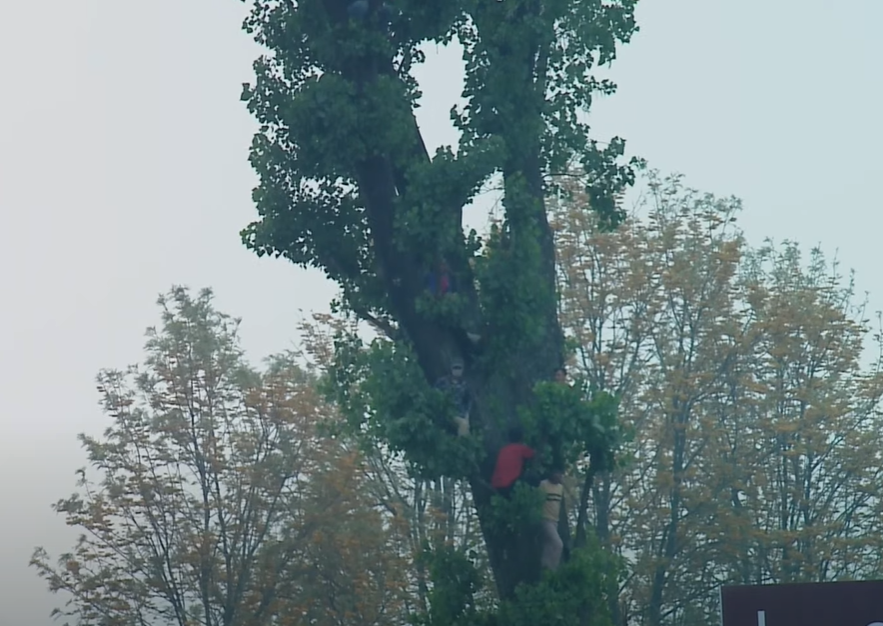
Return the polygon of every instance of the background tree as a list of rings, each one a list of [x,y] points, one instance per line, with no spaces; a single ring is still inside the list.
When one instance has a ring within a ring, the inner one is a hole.
[[[731,199],[717,199],[685,188],[678,177],[664,179],[648,171],[645,193],[635,214],[614,233],[602,232],[580,205],[587,200],[576,195],[554,205],[563,328],[575,347],[573,374],[620,396],[619,416],[628,437],[619,467],[595,477],[586,511],[602,541],[624,561],[625,575],[614,614],[619,624],[699,626],[717,618],[717,589],[720,584],[828,580],[879,576],[880,437],[880,334],[872,333],[862,307],[855,304],[851,286],[817,250],[804,262],[794,244],[749,250],[735,225],[740,203]]]
[[[634,1],[436,0],[301,0],[297,3],[257,0],[245,27],[269,52],[255,63],[255,83],[245,88],[244,98],[261,125],[250,156],[261,182],[253,194],[261,218],[243,231],[245,243],[259,254],[281,255],[298,264],[317,267],[340,285],[344,310],[387,330],[392,341],[374,343],[363,363],[353,341],[339,343],[336,380],[338,399],[354,422],[371,421],[370,432],[431,481],[444,476],[469,482],[501,596],[514,599],[517,583],[538,579],[539,566],[532,540],[500,532],[494,521],[489,478],[508,426],[521,420],[533,424],[534,443],[561,457],[560,441],[586,440],[583,447],[599,449],[606,436],[574,422],[561,424],[535,408],[534,384],[548,379],[564,357],[555,290],[555,249],[544,203],[554,175],[577,163],[595,209],[607,225],[619,221],[612,197],[632,180],[632,170],[617,163],[624,146],[618,138],[604,148],[589,138],[583,115],[595,95],[612,93],[613,85],[590,75],[594,66],[614,60],[617,45],[628,41],[635,31]],[[428,153],[413,114],[421,92],[410,70],[422,60],[422,44],[450,44],[455,39],[463,46],[466,104],[451,113],[460,135],[459,145]],[[447,371],[453,357],[464,359],[474,397],[474,437],[468,442],[451,441],[445,434],[446,420],[430,385]],[[504,221],[484,241],[462,227],[463,210],[494,175],[502,178]],[[434,298],[426,279],[448,272],[453,292]],[[554,431],[554,441],[541,437]]]
[[[646,220],[630,219],[615,233],[600,232],[596,223],[569,200],[558,207],[556,223],[561,261],[562,324],[576,346],[576,368],[596,387],[619,395],[622,425],[634,435],[625,448],[623,469],[598,476],[591,492],[594,525],[603,542],[630,562],[618,604],[611,608],[617,621],[662,624],[667,610],[688,604],[700,585],[684,585],[685,578],[693,579],[695,563],[684,557],[695,548],[690,537],[714,519],[704,495],[706,476],[697,473],[698,461],[713,431],[699,408],[713,394],[732,361],[741,334],[732,301],[732,289],[741,249],[741,238],[728,227],[737,206],[685,190],[677,177],[663,181],[653,171],[646,176],[647,194],[641,207],[648,212]],[[578,513],[586,517],[587,499]],[[682,562],[691,566],[682,571]]]
[[[738,580],[746,582],[821,582],[839,579],[874,577],[880,575],[880,489],[883,484],[883,470],[878,462],[883,439],[880,400],[883,387],[880,334],[871,335],[864,304],[855,300],[852,280],[844,280],[836,263],[829,262],[817,248],[805,259],[793,242],[777,247],[767,244],[746,259],[743,281],[755,336],[751,387],[740,412],[745,434],[757,457],[754,463],[739,462],[744,487],[730,499],[732,506],[750,514],[752,527],[761,532],[740,550],[752,558],[739,568]],[[755,470],[745,477],[745,469]]]
[[[80,471],[79,492],[54,505],[70,525],[83,531],[75,548],[54,563],[42,549],[36,549],[32,563],[54,591],[66,592],[70,599],[61,614],[78,618],[77,623],[113,625],[158,624],[221,626],[275,624],[400,624],[405,582],[394,535],[368,497],[359,453],[341,441],[321,436],[316,426],[334,415],[316,393],[312,379],[288,357],[274,357],[263,373],[245,364],[236,334],[236,321],[214,310],[208,290],[195,298],[179,287],[160,300],[163,313],[161,328],[148,330],[145,365],[124,371],[103,371],[98,379],[103,405],[112,422],[101,438],[81,436],[91,467]]]

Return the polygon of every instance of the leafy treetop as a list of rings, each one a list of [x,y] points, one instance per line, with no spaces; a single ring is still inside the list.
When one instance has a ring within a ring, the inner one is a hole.
[[[553,177],[578,163],[595,209],[609,225],[621,219],[613,197],[634,178],[631,167],[618,164],[624,145],[618,138],[605,147],[589,139],[587,126],[580,114],[588,109],[594,95],[613,93],[613,83],[592,77],[591,69],[614,60],[617,44],[628,41],[635,31],[634,0],[600,1],[472,0],[369,2],[358,11],[345,0],[257,1],[244,28],[269,51],[255,63],[256,79],[242,94],[261,126],[252,146],[251,161],[261,179],[254,196],[261,218],[242,231],[245,243],[259,254],[281,255],[300,265],[318,267],[341,286],[345,308],[399,332],[414,344],[416,360],[430,379],[440,376],[450,355],[470,349],[461,332],[447,332],[449,326],[493,330],[485,348],[487,369],[498,368],[507,355],[551,344],[558,360],[563,347],[554,313],[554,246],[543,203]],[[424,143],[414,114],[421,94],[411,69],[425,58],[420,47],[426,43],[449,44],[456,39],[462,45],[465,71],[464,103],[450,114],[461,136],[458,147],[443,147],[431,156]],[[505,218],[485,242],[462,226],[462,210],[493,175],[502,175]],[[422,298],[424,273],[443,258],[460,285],[456,300],[442,306]]]

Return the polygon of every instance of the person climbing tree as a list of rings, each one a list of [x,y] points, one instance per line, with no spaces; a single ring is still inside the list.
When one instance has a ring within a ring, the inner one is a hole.
[[[515,485],[523,475],[525,461],[535,458],[536,454],[534,450],[523,443],[523,431],[519,426],[513,426],[509,432],[509,443],[501,448],[498,454],[494,471],[491,481],[491,485],[498,493],[506,498],[510,497]]]
[[[426,281],[427,289],[432,296],[441,297],[451,293],[456,293],[456,285],[446,261],[442,260],[427,274]]]
[[[563,541],[558,532],[558,527],[561,514],[564,493],[563,472],[559,467],[552,471],[547,479],[541,481],[539,488],[543,491],[545,498],[543,509],[543,518],[541,524],[543,546],[541,556],[541,564],[546,569],[555,570],[560,563],[564,545]]]
[[[453,419],[456,427],[458,436],[466,436],[470,433],[469,416],[471,405],[471,399],[467,383],[464,377],[464,364],[462,359],[456,358],[452,360],[450,374],[441,378],[436,383],[436,388],[448,394],[455,406],[457,412]]]
[[[458,292],[457,282],[447,262],[443,258],[425,275],[425,289],[432,296],[439,299],[450,294],[454,294]],[[481,341],[482,337],[475,320],[467,318],[461,319],[459,324],[473,348],[477,348]]]

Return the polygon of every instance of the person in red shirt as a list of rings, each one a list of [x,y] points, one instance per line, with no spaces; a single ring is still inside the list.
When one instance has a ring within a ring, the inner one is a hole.
[[[513,427],[509,433],[509,443],[499,451],[491,481],[491,486],[504,496],[509,497],[516,482],[522,475],[524,468],[524,461],[535,458],[535,451],[523,443],[523,434],[521,428]]]

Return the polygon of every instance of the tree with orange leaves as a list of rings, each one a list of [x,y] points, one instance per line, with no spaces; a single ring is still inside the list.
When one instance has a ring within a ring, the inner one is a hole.
[[[560,320],[575,352],[570,371],[590,389],[606,391],[618,397],[619,420],[627,434],[616,469],[596,474],[582,463],[582,498],[576,507],[577,531],[597,534],[607,549],[619,557],[625,574],[616,593],[608,593],[616,626],[701,626],[718,620],[719,586],[725,584],[812,582],[879,577],[883,571],[883,508],[881,502],[883,431],[883,338],[871,325],[850,281],[818,249],[803,257],[795,243],[750,249],[736,223],[741,204],[735,199],[722,199],[686,188],[681,178],[645,172],[646,192],[635,215],[614,232],[603,232],[585,206],[589,199],[576,192],[552,208],[559,263]]]
[[[394,535],[368,497],[360,454],[343,440],[320,436],[319,426],[334,419],[333,410],[316,394],[314,380],[289,354],[272,358],[263,372],[247,366],[237,336],[237,321],[214,310],[210,290],[193,297],[185,288],[176,288],[160,300],[162,325],[148,331],[144,366],[100,373],[98,380],[103,407],[112,422],[101,437],[80,435],[90,466],[79,471],[78,492],[53,506],[81,535],[73,549],[56,560],[37,548],[31,562],[53,591],[66,593],[68,600],[56,613],[83,623],[126,626],[148,624],[221,626],[307,623],[325,625],[352,623],[378,625],[401,622],[403,588]]]

